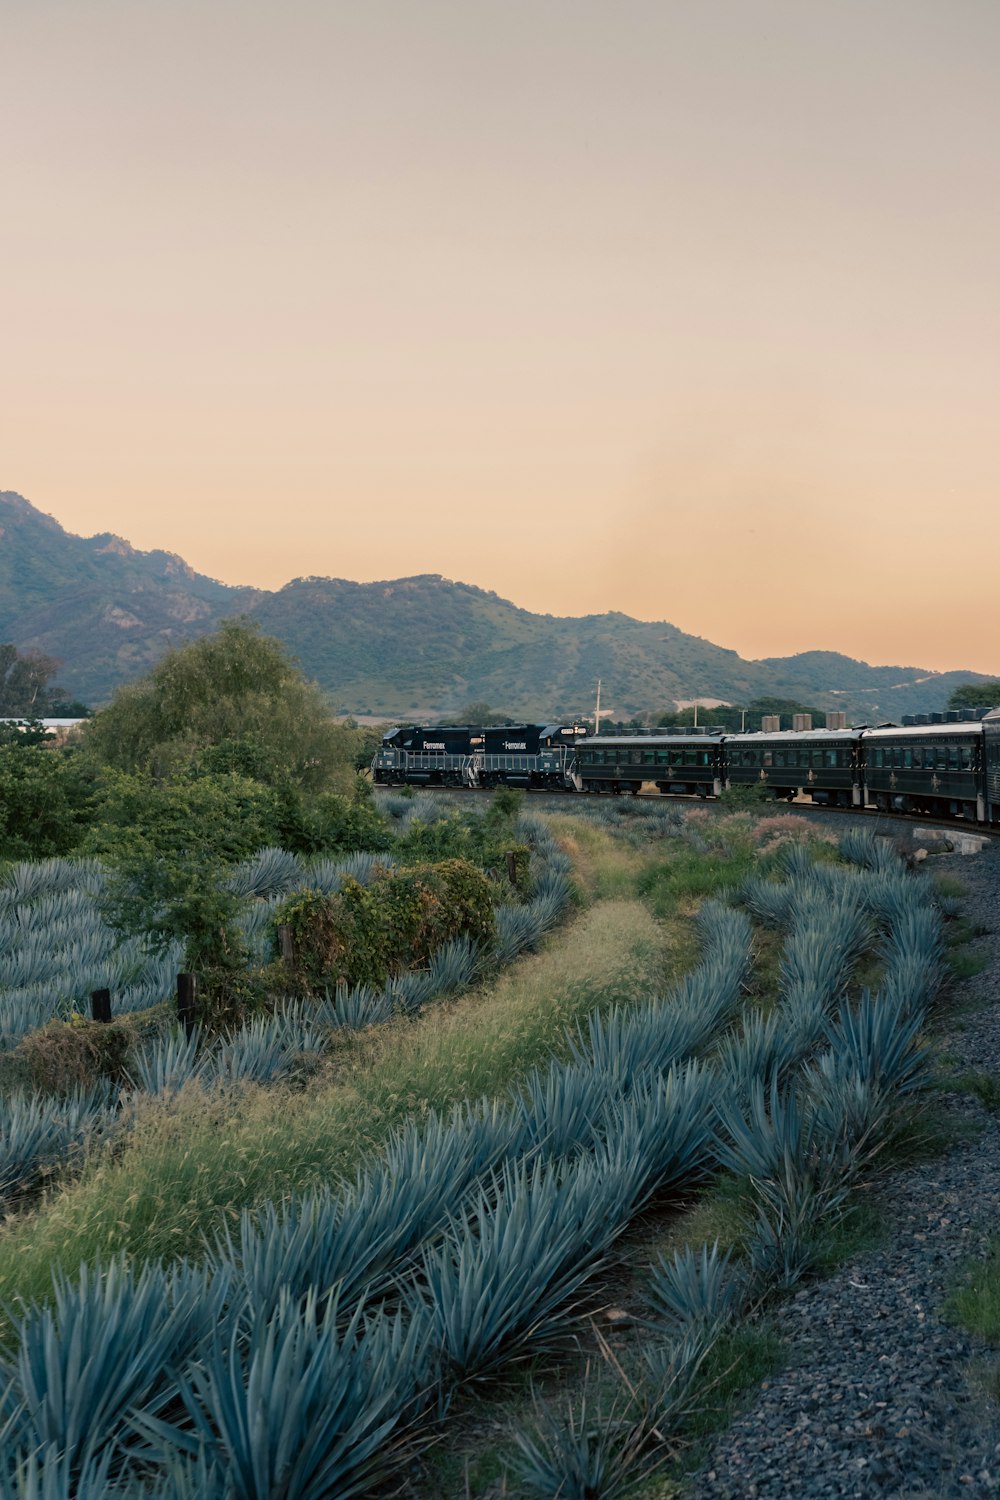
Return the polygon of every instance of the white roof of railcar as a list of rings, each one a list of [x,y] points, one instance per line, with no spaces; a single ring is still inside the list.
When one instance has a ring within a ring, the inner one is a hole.
[[[813,744],[819,744],[834,741],[852,741],[857,739],[862,731],[858,728],[830,729],[818,728],[809,730],[762,731],[730,734],[726,735],[726,743],[758,744],[764,741],[799,742],[803,741]]]
[[[898,726],[883,726],[866,730],[864,734],[866,740],[873,738],[884,738],[889,739],[902,737],[925,738],[929,736],[967,737],[980,735],[982,730],[982,721],[967,721]]]
[[[588,736],[578,741],[578,749],[598,745],[663,748],[672,745],[704,747],[708,745],[718,745],[724,736],[720,730],[712,733],[696,734],[678,734],[618,735],[602,734],[598,736]]]

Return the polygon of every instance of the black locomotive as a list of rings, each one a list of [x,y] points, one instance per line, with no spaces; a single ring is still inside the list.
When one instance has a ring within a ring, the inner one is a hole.
[[[579,789],[574,775],[576,746],[588,732],[586,725],[545,725],[523,724],[485,727],[453,726],[396,728],[386,733],[370,767],[376,784],[461,785],[487,787],[502,785],[542,789]]]
[[[903,724],[732,734],[717,728],[666,729],[594,736],[582,724],[397,728],[387,733],[372,763],[373,779],[380,784],[492,786],[502,785],[582,791],[615,795],[634,794],[651,785],[665,795],[717,796],[727,787],[762,783],[776,799],[791,800],[804,794],[823,806],[862,807],[963,819],[969,823],[1000,824],[1000,709],[904,717]]]

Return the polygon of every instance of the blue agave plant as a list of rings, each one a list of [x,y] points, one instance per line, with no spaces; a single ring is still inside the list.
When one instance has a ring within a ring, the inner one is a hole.
[[[178,1374],[178,1388],[186,1419],[179,1425],[139,1411],[132,1418],[133,1425],[165,1462],[182,1458],[207,1472],[224,1472],[230,1500],[313,1500],[322,1495],[358,1496],[398,1475],[407,1453],[402,1444],[428,1396],[429,1360],[425,1327],[382,1318],[366,1324],[358,1313],[342,1328],[336,1315],[318,1321],[315,1301],[308,1297],[304,1306],[284,1298],[278,1308],[254,1320],[247,1331],[231,1330],[211,1342],[199,1359]]]
[[[225,1270],[210,1274],[183,1264],[169,1271],[150,1263],[137,1274],[118,1257],[105,1267],[82,1267],[75,1281],[55,1275],[53,1305],[34,1306],[11,1318],[13,1345],[8,1374],[13,1380],[13,1396],[21,1405],[17,1438],[27,1451],[58,1449],[67,1468],[77,1475],[117,1454],[123,1419],[134,1408],[158,1406],[175,1392],[172,1371],[198,1350],[206,1337],[217,1329],[228,1294],[230,1276]]]
[[[746,1288],[743,1276],[733,1265],[729,1254],[720,1254],[717,1240],[711,1248],[704,1244],[698,1253],[689,1246],[675,1252],[669,1261],[661,1255],[652,1268],[647,1296],[653,1317],[675,1335],[684,1333],[692,1326],[720,1329],[740,1314],[746,1300]]]

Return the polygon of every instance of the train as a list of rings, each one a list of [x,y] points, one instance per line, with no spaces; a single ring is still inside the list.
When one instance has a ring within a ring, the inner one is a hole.
[[[818,805],[953,818],[980,825],[1000,825],[1000,708],[904,716],[901,723],[734,733],[713,726],[633,730],[595,735],[585,723],[522,724],[495,726],[401,726],[386,732],[370,766],[375,784],[470,787],[511,787],[621,796],[652,788],[664,795],[716,797],[731,787],[761,785],[773,799],[790,801],[806,796]]]

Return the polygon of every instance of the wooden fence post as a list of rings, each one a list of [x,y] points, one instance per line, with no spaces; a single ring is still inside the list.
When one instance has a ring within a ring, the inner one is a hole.
[[[295,957],[293,935],[291,926],[287,924],[279,924],[277,928],[277,935],[281,959],[290,967],[294,966]]]
[[[112,1019],[111,994],[110,989],[99,989],[91,992],[91,1008],[92,1018],[95,1022],[110,1023]]]
[[[197,979],[195,973],[177,973],[177,1007],[178,1017],[184,1028],[185,1033],[189,1038],[195,1029],[196,1023]]]

